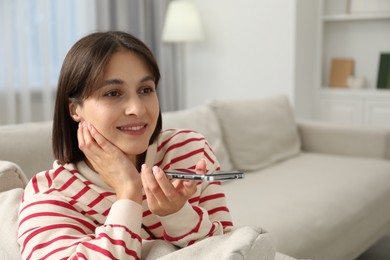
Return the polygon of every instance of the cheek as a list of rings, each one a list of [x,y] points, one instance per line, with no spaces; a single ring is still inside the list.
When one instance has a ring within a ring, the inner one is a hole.
[[[108,109],[103,106],[99,105],[99,103],[95,103],[93,104],[89,104],[89,106],[85,106],[84,113],[83,113],[85,121],[91,124],[100,132],[100,131],[104,132],[104,130],[107,126],[111,125],[111,123],[115,121],[115,113],[113,113]]]

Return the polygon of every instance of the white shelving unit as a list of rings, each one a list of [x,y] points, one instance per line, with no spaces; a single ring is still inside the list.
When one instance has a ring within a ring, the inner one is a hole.
[[[385,12],[381,13],[377,13],[373,14],[373,13],[352,14],[324,14],[321,19],[325,22],[347,21],[352,21],[373,20],[379,20],[383,19],[385,20],[389,19],[390,15],[390,12]]]
[[[390,90],[376,89],[380,52],[390,52],[390,12],[370,13],[356,13],[350,14],[346,12],[346,1],[334,0],[321,0],[319,15],[319,33],[318,64],[320,72],[318,74],[317,117],[322,120],[336,122],[350,125],[383,127],[390,128]],[[366,81],[365,87],[361,89],[342,88],[328,87],[330,68],[332,58],[353,58],[355,64],[354,71],[356,77],[364,77]]]

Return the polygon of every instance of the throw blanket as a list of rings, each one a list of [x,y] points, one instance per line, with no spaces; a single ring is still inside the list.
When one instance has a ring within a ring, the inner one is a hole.
[[[0,192],[5,191],[16,188],[24,188],[26,185],[28,181],[27,177],[25,175],[18,165],[14,163],[6,161],[1,161],[0,159]]]
[[[21,199],[23,193],[23,189],[19,188],[15,188],[4,192],[0,192],[0,244],[0,259],[14,260],[21,259],[19,246],[17,243],[17,229],[18,211]]]
[[[172,245],[164,241],[143,241],[142,252],[142,259],[149,260],[161,260],[202,259],[207,260],[224,259],[268,260],[275,259],[275,249],[270,235],[260,228],[256,229],[251,227],[242,227],[222,236],[211,237],[206,239],[186,248],[178,249]]]
[[[0,161],[0,231],[0,259],[20,259],[19,247],[16,241],[17,233],[17,227],[18,211],[21,200],[23,189],[28,182],[27,178],[19,166],[14,163],[6,161]]]

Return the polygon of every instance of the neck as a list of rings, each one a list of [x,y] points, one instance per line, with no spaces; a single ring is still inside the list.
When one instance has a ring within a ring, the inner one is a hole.
[[[141,171],[141,167],[142,165],[145,161],[146,155],[146,151],[143,153],[138,155],[132,156],[128,156],[129,160],[134,164],[136,168],[139,172]],[[88,166],[90,168],[94,171],[98,173],[96,170],[87,158],[84,159],[85,162]]]

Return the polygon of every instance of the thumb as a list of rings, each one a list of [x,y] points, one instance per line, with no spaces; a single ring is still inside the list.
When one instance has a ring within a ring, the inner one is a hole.
[[[207,173],[206,164],[207,164],[205,159],[200,159],[202,160],[198,161],[195,167],[195,170],[197,174],[205,174]]]

